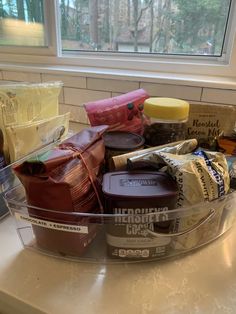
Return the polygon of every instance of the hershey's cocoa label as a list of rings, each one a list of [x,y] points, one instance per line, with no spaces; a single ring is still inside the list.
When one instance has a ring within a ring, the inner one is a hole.
[[[169,224],[168,219],[168,206],[164,206],[160,207],[140,207],[136,208],[126,207],[114,207],[113,209],[114,217],[113,224],[108,224],[107,229],[107,238],[108,250],[109,256],[132,259],[140,259],[160,257],[166,255],[168,251],[170,243],[170,237],[159,237],[154,235],[157,231],[158,227],[168,229]]]
[[[160,222],[168,220],[168,213],[167,215],[168,208],[166,205],[165,207],[143,208],[114,208],[113,211],[115,215],[115,225],[121,225],[125,227],[126,233],[128,235],[147,235],[147,229],[154,231],[154,223]]]

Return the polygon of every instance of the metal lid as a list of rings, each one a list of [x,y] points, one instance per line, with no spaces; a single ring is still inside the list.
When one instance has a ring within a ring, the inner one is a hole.
[[[148,198],[152,198],[169,197],[176,196],[178,192],[177,184],[175,182],[168,174],[160,172],[142,171],[129,172],[125,171],[115,172],[106,173],[103,177],[103,191],[105,195],[114,198]]]
[[[104,137],[104,142],[106,147],[109,148],[116,150],[123,150],[127,151],[131,150],[135,150],[143,146],[145,140],[142,136],[131,132],[119,131],[111,131],[105,133],[103,139]]]

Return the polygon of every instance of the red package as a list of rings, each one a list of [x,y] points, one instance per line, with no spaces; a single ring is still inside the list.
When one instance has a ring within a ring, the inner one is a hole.
[[[140,89],[118,96],[111,98],[96,101],[87,103],[84,105],[91,125],[94,126],[100,125],[104,125],[104,124],[109,126],[109,131],[127,131],[139,134],[143,134],[143,125],[146,124],[146,119],[143,118],[143,103],[149,96],[146,91],[142,89]]]
[[[96,235],[96,224],[90,223],[90,219],[85,213],[101,213],[102,207],[100,195],[101,186],[99,182],[101,178],[101,170],[104,160],[104,156],[105,150],[102,135],[108,126],[99,126],[86,129],[66,140],[56,147],[32,160],[27,161],[14,167],[14,171],[24,186],[26,194],[27,204],[35,207],[28,207],[29,216],[36,219],[47,221],[45,223],[48,227],[50,222],[58,223],[51,228],[32,225],[38,247],[46,250],[55,252],[62,255],[81,255]],[[73,226],[78,227],[83,231],[78,233],[72,232]],[[61,224],[65,225],[62,231],[57,229]],[[75,212],[81,212],[86,215],[76,215]],[[65,227],[68,223],[68,233]]]

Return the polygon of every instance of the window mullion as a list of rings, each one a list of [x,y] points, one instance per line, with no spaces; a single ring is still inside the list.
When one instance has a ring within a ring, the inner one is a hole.
[[[48,45],[50,53],[51,54],[56,56],[60,56],[61,54],[60,34],[59,15],[58,1],[56,0],[45,0],[44,2],[45,22],[45,30],[47,37],[48,41]]]

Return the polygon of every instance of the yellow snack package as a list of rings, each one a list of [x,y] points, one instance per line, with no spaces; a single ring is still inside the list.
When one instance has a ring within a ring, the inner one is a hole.
[[[40,148],[56,141],[68,133],[69,125],[69,120],[70,113],[64,114],[34,122],[21,125],[6,127],[6,136],[11,162],[15,161]]]
[[[6,135],[6,128],[19,125],[27,124],[46,119],[58,116],[59,112],[58,98],[62,87],[62,82],[50,82],[46,83],[19,83],[0,85],[0,127],[3,133],[4,149],[4,155],[9,163],[9,156],[8,145]]]

